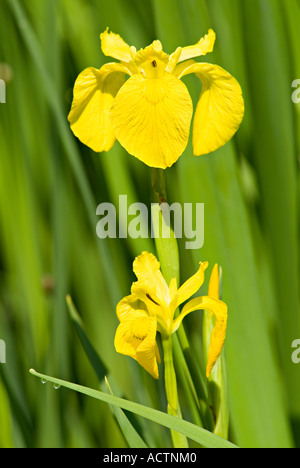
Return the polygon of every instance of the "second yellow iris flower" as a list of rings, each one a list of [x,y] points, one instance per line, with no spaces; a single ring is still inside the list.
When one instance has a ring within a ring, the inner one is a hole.
[[[213,269],[209,286],[209,295],[195,298],[188,301],[183,307],[179,315],[175,319],[175,312],[178,307],[192,297],[200,288],[204,281],[205,270],[208,266],[207,262],[200,263],[199,270],[178,289],[174,278],[168,286],[160,270],[160,264],[154,255],[144,251],[133,263],[133,270],[138,279],[132,286],[130,295],[122,299],[117,306],[117,314],[120,324],[117,329],[115,339],[115,347],[118,352],[132,357],[154,377],[158,379],[158,362],[160,362],[160,355],[156,340],[157,330],[164,337],[169,336],[176,332],[185,316],[190,313],[197,310],[208,310],[215,318],[215,324],[211,335],[206,372],[208,378],[222,350],[225,339],[227,324],[227,307],[225,303],[219,300],[219,280],[217,266]]]

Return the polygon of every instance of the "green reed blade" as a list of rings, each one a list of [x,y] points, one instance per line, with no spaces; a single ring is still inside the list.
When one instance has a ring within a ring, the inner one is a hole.
[[[39,378],[60,386],[65,387],[92,397],[127,410],[166,427],[182,433],[189,438],[208,448],[237,448],[235,445],[213,434],[186,421],[151,408],[101,392],[73,383],[68,382],[36,372],[35,370],[31,369],[30,373]]]

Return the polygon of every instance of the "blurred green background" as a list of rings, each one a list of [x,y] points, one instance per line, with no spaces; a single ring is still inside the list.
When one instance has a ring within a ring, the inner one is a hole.
[[[292,341],[300,337],[299,278],[299,183],[300,107],[291,101],[292,81],[300,77],[300,1],[294,0],[91,0],[0,0],[0,78],[7,80],[7,104],[0,104],[0,338],[6,342],[6,364],[0,364],[0,447],[127,447],[122,433],[106,405],[64,389],[54,390],[49,384],[43,385],[28,373],[29,368],[98,389],[98,382],[68,316],[65,297],[71,294],[91,341],[127,398],[166,411],[163,383],[154,381],[133,359],[115,353],[113,341],[117,323],[115,304],[128,293],[133,279],[132,261],[143,249],[155,252],[152,239],[98,239],[96,235],[96,207],[102,202],[118,203],[118,194],[128,194],[128,204],[137,201],[150,204],[150,169],[126,153],[117,142],[109,153],[95,154],[78,142],[69,129],[67,118],[72,99],[72,87],[77,76],[86,66],[99,67],[108,60],[101,52],[99,34],[108,27],[138,49],[159,38],[168,54],[178,47],[195,43],[212,27],[217,33],[215,52],[205,57],[205,61],[219,64],[235,76],[242,86],[246,107],[245,119],[234,140],[212,155],[199,158],[193,157],[191,144],[175,166],[167,171],[168,202],[205,203],[205,244],[201,250],[185,250],[184,239],[179,241],[182,282],[194,273],[200,260],[221,264],[223,269],[223,298],[229,307],[229,321],[226,345],[230,407],[230,440],[242,447],[300,447],[300,365],[291,363]],[[201,361],[201,313],[194,313],[186,319],[186,328],[195,356]],[[170,442],[167,430],[138,419],[149,445],[167,447]],[[202,86],[195,77],[184,79],[196,104]],[[185,420],[191,417],[183,397],[182,407]]]

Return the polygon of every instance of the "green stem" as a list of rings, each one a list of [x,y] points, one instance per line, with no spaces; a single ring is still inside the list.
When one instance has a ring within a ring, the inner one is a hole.
[[[165,178],[165,171],[161,169],[152,168],[152,183],[151,212],[153,223],[152,227],[154,236],[157,253],[160,261],[164,276],[168,284],[172,278],[176,278],[178,285],[180,280],[179,263],[179,255],[177,241],[172,226],[166,226],[164,214],[161,209],[161,204],[166,203],[167,201]],[[168,238],[162,237],[163,226],[170,229],[170,234]]]
[[[164,355],[165,380],[165,385],[168,404],[168,413],[178,417],[178,403],[177,384],[173,361],[172,336],[162,337],[162,343]]]
[[[161,235],[161,228],[165,220],[160,208],[161,204],[167,202],[165,170],[153,168],[151,181],[152,183],[152,201],[151,210],[153,222],[153,230],[155,237],[155,244],[163,275],[169,285],[172,278],[176,278],[178,287],[180,283],[180,268],[178,247],[177,240],[170,225],[170,238],[163,238]],[[181,325],[174,340],[174,348],[176,360],[179,364],[185,375],[183,383],[192,406],[192,411],[196,416],[196,420],[199,425],[200,417],[201,425],[213,431],[213,417],[207,401],[207,391],[201,375],[191,351],[189,344],[183,325]]]
[[[162,336],[162,343],[164,356],[165,386],[168,405],[167,411],[169,415],[176,416],[181,418],[181,414],[179,406],[177,388],[177,384],[176,375],[173,362],[172,335],[167,336]],[[188,443],[186,438],[183,434],[176,432],[178,431],[171,430],[171,434],[174,448],[188,448]]]

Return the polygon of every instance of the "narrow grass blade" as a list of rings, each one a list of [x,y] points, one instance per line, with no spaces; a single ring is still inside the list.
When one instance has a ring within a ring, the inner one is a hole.
[[[179,160],[177,166],[179,186],[174,183],[176,190],[171,201],[205,203],[205,243],[201,251],[188,252],[181,249],[183,254],[181,262],[187,272],[201,260],[207,260],[211,263],[220,262],[224,268],[224,299],[229,308],[229,322],[226,345],[227,349],[228,376],[231,414],[231,421],[238,444],[244,447],[272,447],[280,446],[289,447],[293,445],[280,380],[280,372],[274,357],[274,342],[270,335],[266,318],[264,292],[259,281],[260,271],[257,262],[259,255],[253,240],[248,210],[239,183],[238,158],[233,141],[213,155],[197,158],[193,156],[190,145]],[[179,37],[186,45],[189,32],[183,34],[182,17],[179,13],[180,9],[179,2],[163,2],[153,1],[155,8],[155,16],[159,36],[162,32],[168,47],[172,47],[174,38],[174,30],[179,31]],[[203,2],[198,2],[199,28],[202,32],[209,27],[214,27],[212,20],[204,26],[201,18],[209,19]],[[229,51],[235,50],[232,28],[228,26],[226,42],[232,46]],[[217,25],[219,31],[215,48],[217,54],[223,34]],[[210,0],[204,3],[210,5],[209,14],[213,8],[216,12],[217,1]],[[252,43],[246,45],[253,50],[253,43],[260,45],[252,30]],[[212,55],[206,57],[210,63],[215,63],[216,55]],[[266,130],[263,135],[276,135],[276,131]],[[170,7],[170,15],[164,16],[167,3]],[[263,120],[270,122],[270,115],[275,115],[273,110]],[[259,103],[263,110],[264,97],[260,96]],[[256,57],[253,52],[251,67],[256,63]],[[262,76],[256,73],[257,86]],[[270,2],[261,1],[266,9]],[[222,60],[218,61],[218,65],[226,67]],[[268,80],[270,74],[265,74],[264,79]],[[197,104],[197,94],[192,96]],[[255,7],[252,19],[255,23]],[[168,18],[162,23],[161,17]],[[195,20],[190,13],[190,21]],[[261,154],[260,159],[264,159],[265,154]],[[267,170],[264,178],[268,177]]]
[[[126,400],[89,388],[39,373],[32,369],[31,368],[30,373],[38,378],[51,383],[54,385],[64,387],[70,389],[115,406],[125,409],[168,428],[180,432],[185,435],[185,436],[207,448],[238,448],[235,445],[189,422],[137,403]]]
[[[67,126],[67,120],[57,94],[52,80],[45,66],[40,45],[34,32],[19,1],[17,0],[9,0],[9,4],[20,29],[20,32],[31,56],[37,68],[45,95],[49,105],[57,122],[57,128],[71,168],[73,172],[86,207],[93,230],[95,229],[95,217],[96,204],[85,173],[83,164],[82,164],[79,153]],[[108,290],[114,300],[121,296],[118,290],[118,286],[114,281],[114,277],[111,266],[111,261],[109,251],[103,242],[97,244],[102,263],[106,272]]]
[[[5,388],[0,377],[0,399],[1,403],[0,410],[0,426],[6,430],[2,430],[0,434],[0,448],[13,448],[14,444],[12,434],[12,416],[10,412],[9,399]]]
[[[99,380],[102,389],[108,388],[109,392],[113,394],[107,378],[108,372],[107,368],[98,355],[85,332],[79,316],[77,312],[70,296],[67,296],[67,303],[69,312],[83,347]],[[147,446],[135,429],[123,411],[119,408],[110,405],[111,410],[115,417],[126,440],[130,448],[147,448]]]
[[[243,2],[245,42],[249,51],[247,55],[248,60],[249,82],[252,97],[254,146],[253,157],[258,176],[261,195],[261,204],[262,228],[270,250],[270,262],[272,266],[275,297],[277,301],[279,357],[287,392],[287,402],[290,414],[297,426],[298,438],[300,440],[300,402],[299,398],[300,386],[299,371],[291,359],[291,344],[300,331],[299,272],[299,218],[296,139],[291,90],[292,77],[288,36],[283,19],[281,2],[277,0],[247,0]]]

